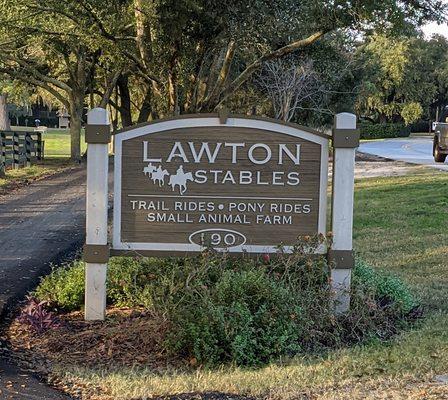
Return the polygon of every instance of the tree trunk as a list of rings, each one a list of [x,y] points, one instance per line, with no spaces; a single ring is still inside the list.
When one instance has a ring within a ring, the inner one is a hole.
[[[130,94],[128,83],[128,77],[123,75],[118,78],[117,82],[117,86],[119,91],[120,103],[120,108],[121,122],[123,127],[127,127],[132,125],[131,103]]]
[[[0,94],[0,130],[10,130],[10,122],[8,113],[7,108],[7,95],[5,94]]]
[[[84,101],[84,94],[74,91],[70,95],[70,126],[71,148],[71,161],[80,163],[81,158],[81,138],[82,116]]]
[[[149,86],[146,93],[141,107],[140,110],[137,123],[143,123],[148,121],[150,116],[153,117],[152,108],[152,92],[150,87]]]

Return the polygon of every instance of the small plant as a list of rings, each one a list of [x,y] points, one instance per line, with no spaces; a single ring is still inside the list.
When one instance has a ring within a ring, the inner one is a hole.
[[[84,262],[80,261],[75,261],[71,263],[63,265],[57,268],[53,268],[53,271],[42,279],[39,285],[32,295],[38,299],[47,301],[50,307],[55,307],[62,308],[67,311],[71,311],[78,310],[83,303],[84,299]]]
[[[58,327],[61,325],[60,321],[54,313],[48,311],[46,307],[48,303],[45,301],[40,301],[34,297],[28,296],[27,299],[27,305],[22,309],[21,313],[18,318],[19,322],[29,325],[35,333],[40,334],[48,330],[49,329]]]
[[[385,308],[392,308],[397,312],[404,314],[410,313],[418,304],[415,298],[403,281],[391,274],[384,273],[380,274],[361,260],[357,259],[353,276],[353,286],[364,293],[364,295],[371,295],[375,303]]]

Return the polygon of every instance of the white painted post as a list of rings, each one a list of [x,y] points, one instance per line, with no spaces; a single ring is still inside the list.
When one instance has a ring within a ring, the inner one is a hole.
[[[353,231],[354,180],[355,152],[359,144],[359,133],[356,129],[356,118],[354,114],[344,112],[335,115],[335,128],[333,132],[333,185],[332,208],[332,223],[333,241],[329,257],[335,264],[331,275],[333,288],[335,295],[335,313],[344,313],[349,309],[350,299],[351,270],[354,264],[352,241]]]
[[[93,108],[87,115],[86,140],[88,144],[87,154],[86,233],[86,244],[84,252],[85,266],[85,320],[104,320],[106,305],[106,282],[108,251],[108,153],[109,144],[103,140],[96,140],[96,135],[100,139],[109,128],[109,139],[110,135],[109,119],[106,110],[102,108]]]

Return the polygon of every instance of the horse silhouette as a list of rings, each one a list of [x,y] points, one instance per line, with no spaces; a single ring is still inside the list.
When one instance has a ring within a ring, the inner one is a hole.
[[[161,169],[163,168],[159,165],[157,169],[153,172],[151,174],[151,178],[154,184],[155,184],[157,180],[158,182],[159,187],[164,186],[165,181],[164,183],[165,176],[169,176],[169,172],[165,169]]]
[[[179,192],[182,196],[186,191],[187,189],[186,183],[187,185],[187,181],[193,181],[193,177],[191,172],[185,173],[183,171],[180,167],[175,175],[171,175],[169,180],[169,184],[172,188],[172,191],[174,191],[176,186],[179,186]]]
[[[143,172],[146,175],[150,175],[155,171],[156,171],[155,165],[154,167],[151,162],[150,164],[149,162],[148,166],[144,167]]]

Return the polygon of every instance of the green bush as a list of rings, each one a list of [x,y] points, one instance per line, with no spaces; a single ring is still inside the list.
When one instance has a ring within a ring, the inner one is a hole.
[[[225,254],[208,251],[196,257],[163,259],[149,258],[112,258],[109,264],[107,298],[111,306],[142,307],[149,311],[167,317],[170,328],[165,339],[166,349],[173,354],[191,359],[203,364],[216,365],[225,362],[232,362],[241,365],[254,366],[302,352],[315,351],[372,338],[385,338],[396,332],[401,323],[417,304],[408,289],[398,278],[380,274],[359,260],[353,272],[352,300],[350,312],[335,319],[330,281],[330,270],[324,256],[312,257],[305,253],[305,248],[315,247],[318,243],[309,241],[295,247],[293,254],[279,254],[270,258],[255,259],[244,256],[235,258]],[[35,294],[40,300],[48,300],[53,306],[68,310],[81,309],[83,302],[84,275],[82,262],[77,262],[56,270],[43,279]]]
[[[161,271],[170,271],[172,266],[180,267],[179,261],[169,259],[139,258],[124,257],[126,258],[111,258],[108,265],[107,278],[107,303],[119,307],[143,307],[149,309],[153,306],[153,297],[164,297],[163,289],[170,285],[172,277],[167,274],[160,275]],[[51,305],[66,311],[72,311],[81,309],[84,303],[84,289],[85,281],[83,261],[74,261],[73,263],[54,268],[51,274],[42,279],[34,294],[39,299],[48,301]],[[164,280],[163,285],[154,284],[157,276],[157,284]]]
[[[84,301],[84,284],[85,280],[84,275],[84,263],[81,261],[74,261],[73,263],[64,265],[53,269],[51,273],[42,279],[34,294],[38,299],[47,301],[54,306],[62,308],[68,311],[79,310]]]
[[[364,122],[359,125],[361,137],[361,139],[375,139],[386,138],[407,137],[411,134],[411,127],[401,123],[393,123],[375,124]]]
[[[196,292],[189,300],[182,303],[174,310],[173,316],[174,330],[170,333],[169,344],[173,351],[195,356],[199,361],[213,364],[225,361],[232,361],[240,365],[256,365],[286,354],[296,354],[300,349],[301,327],[303,314],[296,295],[282,282],[271,279],[262,268],[258,270],[242,271],[224,270],[214,287],[204,288],[202,292]]]
[[[430,121],[426,121],[422,120],[417,122],[416,122],[409,125],[411,130],[411,132],[420,133],[424,132],[425,133],[430,132]]]
[[[392,307],[399,313],[404,314],[408,313],[417,306],[417,302],[407,286],[396,276],[388,274],[380,274],[371,267],[367,265],[361,260],[357,258],[353,276],[353,284],[358,290],[362,290],[363,294],[369,294],[374,297],[375,303],[383,305],[385,307]]]

